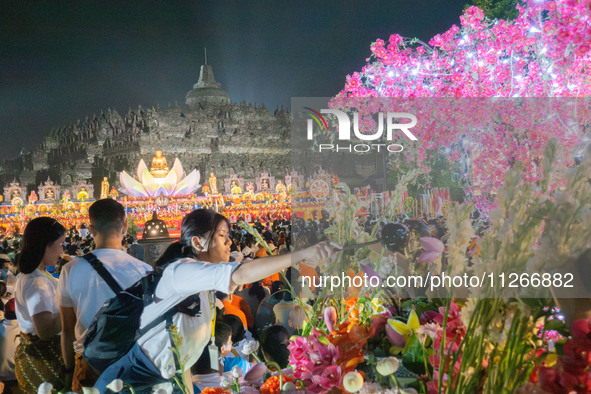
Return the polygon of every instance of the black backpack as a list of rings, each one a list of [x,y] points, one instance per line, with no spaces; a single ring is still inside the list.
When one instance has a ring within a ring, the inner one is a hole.
[[[178,311],[176,306],[169,310],[163,315],[157,318],[144,328],[140,330],[140,318],[145,307],[153,301],[155,290],[161,276],[160,272],[150,272],[124,291],[93,253],[89,253],[84,257],[115,293],[114,297],[106,301],[96,314],[93,321],[87,330],[84,345],[83,357],[92,367],[101,372],[128,353],[141,336],[163,321],[168,321],[167,328],[172,322],[172,316]]]

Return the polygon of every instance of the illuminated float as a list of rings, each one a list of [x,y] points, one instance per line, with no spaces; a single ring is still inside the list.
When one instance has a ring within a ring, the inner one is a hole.
[[[147,167],[142,158],[139,163],[137,170],[137,180],[124,171],[120,173],[120,181],[125,193],[130,196],[137,197],[157,197],[161,196],[168,197],[191,194],[199,189],[200,174],[198,170],[194,170],[188,175],[186,175],[178,158],[175,159],[172,169],[168,169],[166,158],[162,155],[162,151],[158,149],[152,161],[150,171]]]

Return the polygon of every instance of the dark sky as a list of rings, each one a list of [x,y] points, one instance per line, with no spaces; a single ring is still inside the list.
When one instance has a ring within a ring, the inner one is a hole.
[[[184,103],[185,94],[197,80],[205,46],[216,79],[235,102],[264,103],[270,110],[282,105],[289,109],[291,96],[325,97],[334,95],[343,88],[346,75],[361,69],[370,53],[370,44],[377,38],[387,39],[393,33],[425,40],[459,22],[459,18],[466,0],[313,1],[164,1],[160,0],[90,1],[55,1],[0,0],[0,159],[16,156],[21,149],[32,150],[53,127],[59,127],[111,107],[123,114],[130,107]]]

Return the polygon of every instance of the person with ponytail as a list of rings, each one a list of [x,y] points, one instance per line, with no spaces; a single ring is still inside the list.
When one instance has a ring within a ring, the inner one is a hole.
[[[60,339],[61,325],[59,309],[56,297],[57,291],[57,280],[46,271],[46,266],[55,266],[62,253],[67,229],[56,220],[49,217],[39,217],[31,221],[24,230],[20,252],[17,262],[20,273],[15,284],[15,300],[16,316],[21,330],[20,341],[15,354],[15,372],[20,390],[24,393],[34,393],[42,382],[50,382],[58,389],[63,386],[62,378],[63,362],[60,347]]]
[[[231,294],[237,286],[255,282],[291,266],[305,260],[307,264],[313,264],[330,256],[334,249],[341,247],[337,244],[324,242],[294,253],[268,257],[241,263],[229,262],[231,249],[230,224],[225,217],[208,209],[198,209],[185,216],[182,222],[180,239],[168,247],[156,263],[156,269],[162,271],[162,276],[156,288],[154,297],[156,301],[146,306],[141,317],[140,330],[175,307],[174,313],[168,323],[161,322],[140,337],[129,353],[103,372],[95,386],[102,393],[106,392],[106,386],[116,377],[135,387],[137,392],[149,391],[152,386],[168,381],[181,374],[185,374],[186,381],[190,382],[190,368],[204,352],[209,352],[216,365],[218,356],[215,346],[207,346],[215,335],[215,290]],[[184,370],[179,370],[180,364],[172,350],[171,335],[169,328],[173,325],[182,340],[177,349],[180,360],[184,361]]]

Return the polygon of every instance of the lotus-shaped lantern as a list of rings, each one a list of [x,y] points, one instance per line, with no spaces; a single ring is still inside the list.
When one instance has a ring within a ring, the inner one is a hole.
[[[123,192],[131,196],[138,197],[175,196],[194,193],[199,188],[200,174],[198,170],[193,170],[190,174],[185,176],[182,166],[178,158],[176,158],[171,170],[167,172],[165,176],[154,176],[148,169],[142,158],[139,163],[137,170],[137,180],[132,177],[124,171],[120,173],[120,181],[123,186]]]

